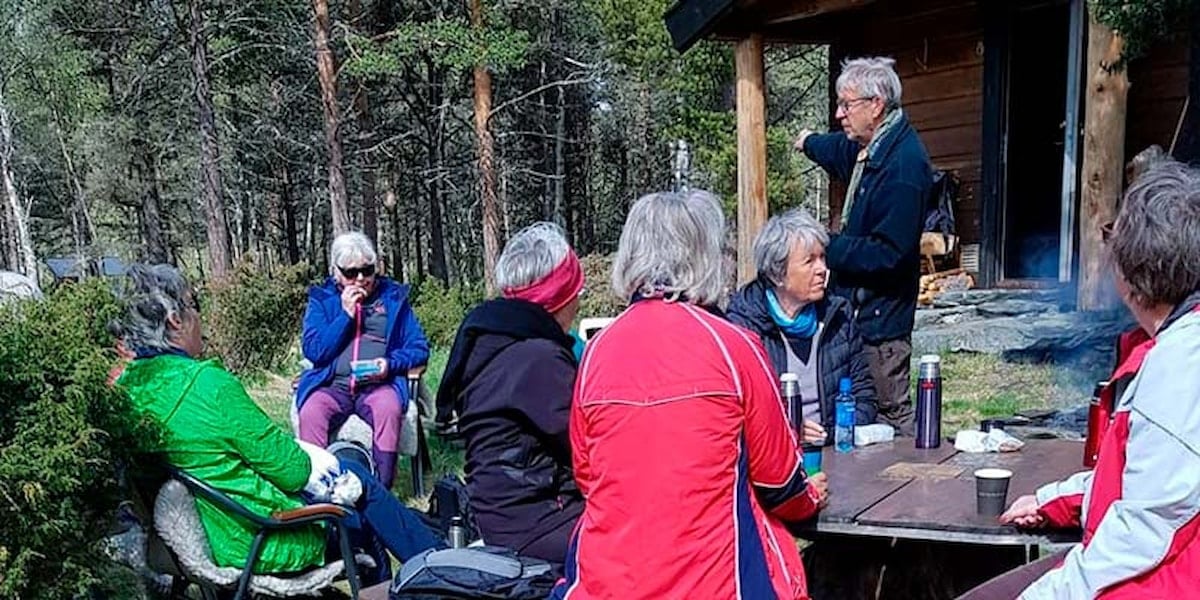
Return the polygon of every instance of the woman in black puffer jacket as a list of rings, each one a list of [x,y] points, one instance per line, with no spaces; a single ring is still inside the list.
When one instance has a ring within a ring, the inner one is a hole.
[[[829,272],[825,264],[825,247],[829,240],[825,228],[802,209],[792,209],[770,219],[755,240],[753,251],[758,277],[735,294],[727,310],[729,319],[757,334],[763,343],[776,373],[792,372],[799,375],[804,419],[818,423],[828,432],[833,432],[835,413],[834,403],[841,378],[849,378],[856,403],[856,424],[874,424],[877,412],[876,396],[861,339],[854,321],[849,302],[839,297],[830,297],[824,292]]]

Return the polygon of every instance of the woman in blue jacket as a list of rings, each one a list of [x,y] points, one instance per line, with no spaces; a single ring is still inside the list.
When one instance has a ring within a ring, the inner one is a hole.
[[[380,482],[389,489],[394,479],[401,422],[407,403],[406,373],[409,369],[427,364],[429,354],[428,343],[408,301],[409,288],[377,273],[377,254],[370,240],[359,232],[339,235],[332,244],[330,257],[331,277],[322,285],[311,288],[303,324],[302,353],[314,365],[302,374],[298,384],[296,400],[299,414],[300,439],[322,447],[326,446],[331,428],[339,426],[352,414],[356,414],[372,427],[373,434],[372,454],[378,469]]]

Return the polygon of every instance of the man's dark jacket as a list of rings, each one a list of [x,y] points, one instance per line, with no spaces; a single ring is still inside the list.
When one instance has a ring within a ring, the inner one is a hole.
[[[829,432],[834,431],[835,417],[834,405],[840,379],[847,376],[852,380],[852,392],[856,401],[856,425],[875,423],[877,411],[876,395],[860,337],[850,312],[848,302],[840,297],[828,297],[816,304],[817,316],[822,324],[818,345],[817,357],[818,389],[822,426]],[[730,320],[758,335],[777,374],[787,371],[787,355],[780,329],[769,314],[765,292],[770,286],[760,278],[743,287],[732,299],[726,313]],[[799,356],[806,356],[807,344],[789,336],[788,343]]]
[[[519,300],[498,299],[483,303],[469,313],[458,332],[438,395],[438,420],[446,424],[456,413],[459,429],[466,441],[465,480],[476,522],[486,543],[518,550],[581,514],[583,501],[573,479],[568,423],[577,365],[572,350],[573,340],[546,310],[535,304]]]
[[[873,344],[909,337],[913,328],[920,267],[919,245],[932,182],[932,169],[926,149],[903,114],[892,128],[886,132],[865,165],[851,210],[839,234],[833,236],[827,248],[827,262],[834,275],[831,289],[833,293],[849,299],[858,310],[858,322],[863,338]],[[843,132],[807,136],[804,145],[805,154],[837,179],[849,182],[860,147]]]

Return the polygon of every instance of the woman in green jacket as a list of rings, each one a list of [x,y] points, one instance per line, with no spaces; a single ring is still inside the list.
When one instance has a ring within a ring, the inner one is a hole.
[[[122,347],[134,355],[115,383],[127,391],[137,409],[152,418],[163,429],[162,447],[151,449],[163,453],[167,461],[230,496],[249,510],[262,515],[303,506],[312,481],[320,480],[308,453],[288,434],[272,422],[247,394],[241,383],[215,360],[197,360],[203,349],[200,316],[191,287],[174,267],[161,265],[133,265],[129,270],[123,317],[112,325]],[[354,473],[362,483],[362,493],[354,504],[359,513],[361,534],[375,535],[401,562],[425,549],[444,546],[411,510],[399,503],[365,468],[344,461],[340,470]],[[326,551],[326,534],[320,525],[279,532],[266,539],[256,573],[294,572],[323,564]],[[244,566],[254,534],[246,523],[200,497],[196,503],[216,565],[237,567]]]

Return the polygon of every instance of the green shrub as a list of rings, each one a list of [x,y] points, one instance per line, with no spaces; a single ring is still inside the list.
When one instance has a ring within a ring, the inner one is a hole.
[[[432,347],[446,349],[450,349],[458,328],[468,311],[484,299],[483,286],[476,284],[446,287],[438,280],[426,280],[413,288],[411,302],[417,317]]]
[[[586,255],[581,260],[585,275],[585,286],[587,291],[581,300],[579,318],[600,317],[615,317],[626,307],[627,303],[618,298],[613,294],[611,284],[612,256],[598,255]]]
[[[304,264],[281,268],[273,273],[263,273],[252,265],[243,263],[229,280],[208,285],[203,297],[204,324],[209,346],[207,351],[220,357],[227,368],[238,374],[249,374],[259,369],[272,370],[281,366],[300,334],[301,319],[307,303],[307,289],[311,281],[310,268]]]
[[[134,449],[153,442],[154,427],[134,416],[127,397],[107,385],[108,369],[114,364],[113,343],[104,326],[120,312],[104,281],[60,287],[43,302],[24,301],[0,305],[0,433],[0,598],[70,598],[101,582],[112,564],[104,558],[100,546],[122,494],[116,467],[126,461]]]

